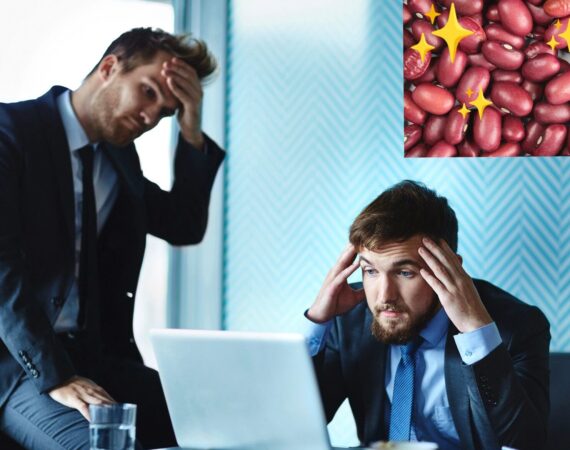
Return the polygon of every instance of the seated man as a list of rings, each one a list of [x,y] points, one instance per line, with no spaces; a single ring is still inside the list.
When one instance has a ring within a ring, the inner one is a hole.
[[[486,281],[472,280],[462,267],[462,258],[457,254],[458,226],[455,214],[444,198],[416,182],[404,181],[385,191],[356,218],[350,229],[350,243],[327,276],[315,301],[305,315],[312,322],[309,339],[327,419],[331,420],[344,399],[348,398],[356,422],[359,440],[364,443],[380,440],[415,440],[436,442],[440,449],[498,449],[503,445],[521,449],[541,449],[545,443],[549,406],[549,323],[540,310],[524,303]],[[359,266],[362,270],[363,284],[354,290],[346,280]]]

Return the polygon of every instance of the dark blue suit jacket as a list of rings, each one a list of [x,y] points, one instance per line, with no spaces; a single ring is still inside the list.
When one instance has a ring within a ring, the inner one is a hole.
[[[69,148],[55,100],[65,88],[55,87],[38,99],[0,106],[0,407],[20,377],[26,372],[34,382],[39,392],[45,392],[75,375],[75,369],[66,352],[54,334],[53,325],[68,295],[73,281],[75,262],[74,196]],[[150,233],[176,245],[197,243],[202,239],[206,227],[211,186],[224,154],[214,142],[207,138],[208,154],[198,151],[180,138],[175,155],[174,181],[171,191],[164,191],[143,176],[134,144],[119,149],[104,143],[104,150],[116,169],[120,185],[116,203],[98,239],[98,254],[101,302],[99,306],[101,320],[97,351],[141,361],[134,341],[132,327],[134,296],[126,294],[135,293],[145,248],[146,233]],[[167,149],[161,150],[167,158]]]
[[[483,280],[474,280],[477,289],[487,309],[497,325],[502,338],[502,344],[482,360],[472,365],[464,365],[452,336],[458,332],[453,325],[449,327],[445,351],[445,375],[446,389],[453,418],[463,449],[495,450],[504,445],[521,450],[540,450],[545,444],[549,407],[549,346],[550,338],[549,323],[541,311],[518,300],[506,292]],[[385,365],[388,346],[377,341],[370,332],[372,316],[364,301],[344,315],[336,317],[325,348],[314,358],[315,366],[327,419],[331,420],[342,402],[348,398],[356,422],[359,439],[364,443],[387,439],[384,416],[385,406]]]

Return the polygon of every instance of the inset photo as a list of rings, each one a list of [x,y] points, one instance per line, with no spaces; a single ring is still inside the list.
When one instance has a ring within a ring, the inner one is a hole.
[[[404,136],[404,157],[483,157],[570,156],[570,134],[567,126],[570,121],[570,0],[404,0],[403,8]]]

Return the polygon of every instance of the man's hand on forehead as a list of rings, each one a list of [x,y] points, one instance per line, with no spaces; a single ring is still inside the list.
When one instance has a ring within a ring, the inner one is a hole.
[[[493,322],[483,304],[471,278],[465,271],[462,266],[460,257],[454,252],[444,240],[437,243],[427,237],[422,240],[422,245],[418,250],[419,255],[423,258],[429,270],[421,269],[420,274],[438,295],[439,299],[449,318],[460,332],[469,332]]]
[[[201,109],[203,94],[202,87],[199,79],[196,70],[179,58],[174,57],[163,63],[161,74],[165,77],[167,86],[179,103],[178,114],[178,120],[183,138],[197,148],[202,150],[204,143],[204,139],[201,129]]]

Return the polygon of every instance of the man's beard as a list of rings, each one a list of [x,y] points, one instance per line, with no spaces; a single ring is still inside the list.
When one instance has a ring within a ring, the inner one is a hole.
[[[372,311],[373,315],[373,320],[371,326],[371,332],[376,339],[387,344],[396,344],[400,345],[408,342],[412,339],[419,335],[420,332],[433,317],[439,309],[440,303],[435,293],[431,305],[425,313],[419,316],[411,318],[409,310],[404,306],[395,305],[376,308]],[[401,322],[394,320],[393,323],[396,326],[381,324],[379,316],[382,311],[391,311],[403,313],[407,313],[407,322],[403,327]]]

